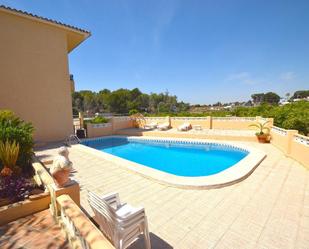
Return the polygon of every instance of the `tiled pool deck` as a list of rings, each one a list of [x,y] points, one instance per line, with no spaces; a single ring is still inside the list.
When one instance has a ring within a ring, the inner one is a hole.
[[[309,248],[309,171],[304,167],[295,161],[286,157],[277,149],[272,144],[244,143],[265,151],[268,156],[247,179],[234,185],[218,189],[204,190],[187,190],[166,186],[140,176],[101,158],[81,151],[73,146],[70,150],[70,157],[76,170],[73,177],[81,184],[81,203],[83,208],[92,214],[86,199],[87,189],[101,194],[115,191],[119,192],[122,201],[138,206],[144,206],[148,217],[153,249],[178,248],[182,249],[229,248],[259,248],[264,249],[281,248]],[[143,248],[142,241],[138,241],[129,248],[132,249]],[[54,153],[54,150],[42,150],[38,154],[47,156]]]

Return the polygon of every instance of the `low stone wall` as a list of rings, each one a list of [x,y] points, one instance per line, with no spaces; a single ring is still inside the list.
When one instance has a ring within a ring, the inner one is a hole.
[[[287,130],[274,126],[271,129],[271,143],[273,144],[281,150],[286,154],[290,154],[290,150],[292,138],[293,135],[298,133],[298,131],[296,130]]]
[[[251,124],[257,122],[265,122],[269,121],[268,127],[273,125],[273,118],[249,117],[213,117],[207,116],[209,117],[145,117],[145,124],[157,123],[160,124],[164,123],[168,121],[172,128],[176,128],[185,123],[189,123],[192,125],[200,125],[204,129],[234,130],[244,130],[255,129],[248,126]],[[119,130],[130,128],[133,128],[134,124],[132,118],[125,116],[119,117],[112,117],[108,123],[100,124],[87,124],[87,137],[90,138],[110,135],[117,134]]]
[[[267,126],[271,127],[273,124],[273,118],[249,117],[214,117],[209,116],[205,117],[169,117],[172,128],[176,128],[185,123],[189,123],[192,125],[200,125],[204,129],[210,129],[233,130],[246,130],[255,129],[249,127],[249,125],[258,122],[265,122],[269,121],[269,124]],[[166,122],[167,117],[145,117],[146,125],[154,122],[161,123]]]
[[[199,125],[204,129],[211,129],[211,117],[172,117],[171,120],[171,126],[174,128],[176,128],[185,123],[189,123],[192,125]]]
[[[6,206],[0,207],[0,226],[1,226],[10,222],[29,215],[42,211],[48,208],[50,203],[50,197],[49,193],[42,193],[37,199],[33,200],[29,199],[11,204],[10,204]]]
[[[7,205],[7,206],[0,207],[0,225],[6,224],[10,222],[29,215],[48,209],[51,202],[51,186],[55,185],[52,177],[42,163],[37,161],[32,164],[35,171],[34,179],[38,185],[44,185],[46,189],[46,192],[38,195],[34,198],[26,199],[26,200]],[[63,194],[69,194],[73,200],[79,205],[80,203],[80,189],[78,183],[72,183],[71,185],[63,188],[57,188],[54,192],[56,197]]]
[[[282,151],[288,156],[298,161],[307,167],[309,167],[309,137],[303,136],[299,134],[297,130],[288,130],[273,126],[272,126],[270,134],[271,134],[271,143]]]
[[[118,129],[132,128],[133,126],[133,121],[130,117],[124,116],[122,117],[113,117],[112,120],[113,131],[120,130]]]
[[[70,197],[69,195],[62,195],[56,198],[57,208],[58,208],[56,217],[59,223],[66,234],[72,248],[78,248],[89,249],[87,248],[96,249],[115,249],[113,246],[102,233],[89,219]]]
[[[106,136],[114,134],[115,131],[128,128],[132,128],[133,126],[133,120],[129,117],[124,117],[126,116],[122,117],[114,117],[110,119],[109,123],[95,124],[87,123],[87,137],[90,138],[98,137],[102,136]]]
[[[290,156],[295,159],[309,168],[309,137],[297,134],[293,135],[290,148]]]
[[[250,129],[249,125],[257,121],[257,120],[258,119],[249,117],[251,118],[227,117],[214,117],[213,116],[211,125],[212,129],[220,129],[227,130],[231,129],[232,130],[248,130]]]
[[[96,124],[87,123],[87,137],[90,138],[103,136],[112,135],[113,133],[113,128],[112,123],[108,123]]]

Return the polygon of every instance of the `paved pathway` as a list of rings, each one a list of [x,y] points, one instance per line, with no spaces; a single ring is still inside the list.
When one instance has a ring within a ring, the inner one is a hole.
[[[231,248],[260,249],[309,248],[309,171],[297,162],[285,156],[271,144],[264,145],[255,143],[247,143],[265,151],[269,155],[251,175],[240,183],[219,189],[207,190],[187,190],[166,186],[140,176],[101,158],[79,151],[76,147],[71,149],[70,157],[77,171],[74,176],[81,184],[81,203],[84,209],[93,214],[86,201],[87,188],[100,194],[115,191],[119,192],[122,200],[136,206],[144,206],[148,217],[151,234],[153,249],[177,248],[182,249]],[[131,246],[131,249],[143,248],[143,241],[139,240]],[[50,150],[43,153],[49,154]]]
[[[61,230],[60,226],[55,223],[51,215],[49,210],[45,210],[35,214],[24,217],[0,227],[0,248],[3,249],[43,249],[49,248],[68,249],[70,248],[69,244]]]

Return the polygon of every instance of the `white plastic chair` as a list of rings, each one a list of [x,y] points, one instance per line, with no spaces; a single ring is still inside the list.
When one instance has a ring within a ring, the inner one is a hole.
[[[100,197],[96,194],[89,191],[88,194],[88,201],[94,212],[98,223],[102,231],[110,240],[117,249],[123,249],[127,248],[130,244],[136,240],[140,234],[144,234],[146,249],[151,249],[150,239],[148,229],[147,217],[146,217],[144,208],[135,208],[127,204],[121,204],[118,193],[111,193],[107,195]]]

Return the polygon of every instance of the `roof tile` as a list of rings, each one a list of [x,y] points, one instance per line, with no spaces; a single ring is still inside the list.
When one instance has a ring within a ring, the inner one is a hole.
[[[26,15],[32,17],[42,20],[46,21],[59,25],[72,29],[74,29],[80,32],[86,33],[90,35],[91,33],[89,31],[73,26],[54,20],[40,16],[24,11],[9,7],[4,5],[0,5],[0,8],[15,12]]]

